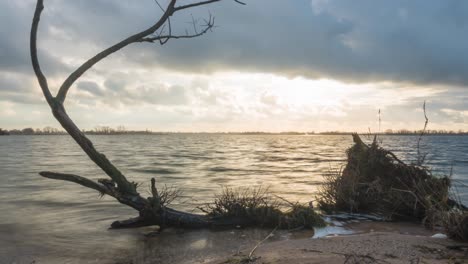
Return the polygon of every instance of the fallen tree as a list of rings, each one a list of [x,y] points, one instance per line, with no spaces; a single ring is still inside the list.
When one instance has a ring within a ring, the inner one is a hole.
[[[102,51],[85,62],[66,78],[55,97],[51,94],[47,80],[42,71],[38,60],[36,42],[39,23],[42,11],[44,7],[43,0],[38,0],[35,8],[30,37],[30,52],[33,68],[44,96],[51,109],[54,116],[66,131],[97,166],[109,177],[96,181],[77,175],[45,171],[38,173],[43,177],[51,179],[72,182],[97,191],[103,195],[111,196],[121,203],[131,207],[138,212],[138,217],[112,223],[111,228],[124,228],[157,225],[162,228],[169,227],[195,228],[245,226],[252,225],[288,228],[307,227],[324,224],[322,219],[317,216],[313,209],[295,204],[285,211],[279,210],[279,206],[271,200],[269,195],[264,194],[252,193],[239,196],[226,196],[226,192],[217,199],[217,208],[223,208],[223,211],[216,211],[214,207],[207,211],[207,214],[196,214],[179,211],[168,207],[167,190],[158,193],[155,177],[151,179],[151,190],[152,196],[145,198],[137,191],[137,184],[128,180],[109,160],[105,155],[97,151],[93,144],[70,118],[65,110],[64,104],[68,91],[75,81],[98,62],[110,55],[131,44],[140,43],[157,43],[164,45],[171,39],[184,39],[198,37],[210,31],[214,25],[214,18],[210,16],[205,20],[206,24],[192,34],[180,35],[172,34],[170,19],[176,12],[222,1],[220,0],[206,0],[183,5],[176,5],[178,0],[170,0],[165,9],[156,1],[158,5],[165,13],[150,27],[129,37]],[[237,3],[245,4],[239,0],[232,0]],[[165,34],[164,28],[168,28],[169,33]],[[232,204],[237,206],[235,210]]]

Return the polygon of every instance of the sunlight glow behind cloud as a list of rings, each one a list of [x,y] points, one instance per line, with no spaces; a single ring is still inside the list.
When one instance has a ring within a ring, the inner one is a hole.
[[[468,109],[468,52],[466,48],[468,44],[468,4],[461,1],[396,0],[378,4],[367,0],[346,1],[328,0],[256,0],[241,8],[224,3],[211,6],[209,10],[216,15],[220,27],[214,32],[193,40],[172,41],[164,46],[137,44],[107,58],[83,76],[71,89],[67,102],[67,109],[80,126],[88,129],[100,125],[124,125],[131,129],[149,129],[163,131],[314,131],[337,130],[363,131],[376,128],[377,112],[381,108],[384,128],[401,129],[419,129],[423,121],[421,105],[427,99],[431,129],[468,129],[466,113]],[[42,66],[53,92],[72,70],[105,47],[152,23],[159,11],[151,0],[137,3],[105,0],[85,1],[64,1],[52,0],[47,2],[39,33],[39,50]],[[27,35],[29,31],[34,1],[0,1],[0,21],[4,26],[0,32],[0,125],[5,128],[58,126],[45,103],[30,66]],[[174,28],[183,28],[190,13],[174,18]],[[193,16],[206,16],[207,8],[193,10]],[[265,10],[266,2],[270,8]]]

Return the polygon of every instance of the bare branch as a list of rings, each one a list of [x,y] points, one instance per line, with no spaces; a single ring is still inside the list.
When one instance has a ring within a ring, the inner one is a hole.
[[[128,181],[124,175],[102,154],[97,151],[90,140],[85,136],[67,114],[63,105],[67,93],[72,84],[83,74],[102,59],[115,52],[132,43],[143,42],[142,39],[153,34],[168,22],[170,17],[175,11],[176,0],[171,0],[160,19],[152,26],[142,32],[135,34],[116,44],[106,49],[84,63],[66,79],[60,88],[56,98],[52,96],[48,87],[46,79],[40,69],[37,56],[36,45],[37,30],[41,13],[44,7],[43,0],[38,0],[31,30],[31,56],[34,69],[46,99],[51,108],[55,118],[59,121],[62,126],[73,138],[93,162],[97,164],[109,177],[117,183],[119,191],[126,194],[137,195],[136,187],[134,183]],[[188,38],[191,36],[170,36],[172,37],[163,36],[157,39],[163,44],[171,38]],[[213,25],[209,22],[203,33],[210,29]]]
[[[190,34],[182,35],[170,35],[172,34],[166,35],[161,35],[150,37],[143,38],[138,42],[148,42],[153,43],[156,41],[160,41],[160,44],[163,45],[170,39],[184,39],[195,38],[203,35],[213,28],[214,26],[214,17],[210,17],[209,20],[206,21],[207,23],[202,31],[199,32],[191,35]]]
[[[45,171],[38,173],[42,176],[46,178],[73,182],[83,186],[86,187],[96,190],[101,193],[108,194],[106,195],[114,196],[114,194],[105,186],[101,184],[81,176],[76,175],[72,174],[68,174],[52,172]]]
[[[172,14],[176,11],[174,8],[176,0],[171,0],[166,10],[159,20],[152,26],[145,30],[133,35],[110,47],[104,50],[93,57],[87,61],[83,64],[70,75],[64,82],[61,86],[58,93],[56,98],[60,103],[64,102],[67,93],[72,84],[82,75],[94,65],[111,54],[123,48],[132,43],[139,42],[143,38],[153,33],[161,27]]]
[[[172,35],[172,27],[170,17],[168,19],[168,29],[169,27],[168,31],[169,31],[168,35]],[[160,40],[160,44],[163,45],[169,41],[169,38],[164,39]]]
[[[423,130],[422,130],[420,135],[418,139],[417,146],[417,165],[422,166],[425,160],[426,156],[425,154],[423,155],[421,155],[420,148],[420,143],[426,131],[427,127],[429,121],[426,112],[426,101],[424,101],[423,105],[423,109],[425,121]]]
[[[45,97],[55,117],[66,131],[67,131],[90,158],[92,160],[111,178],[117,183],[120,190],[124,192],[135,194],[136,190],[132,183],[128,182],[126,178],[122,174],[106,157],[95,149],[92,143],[80,130],[68,116],[61,102],[57,102],[56,98],[53,98],[47,85],[47,81],[40,68],[37,56],[36,42],[38,25],[40,20],[40,16],[43,9],[43,0],[38,0],[37,3],[32,25],[31,33],[30,46],[31,57],[34,70]]]
[[[247,5],[245,3],[238,0],[234,0],[235,2],[242,5]]]
[[[154,1],[160,9],[164,12],[166,11],[164,9],[158,1],[159,0],[154,0]]]
[[[40,19],[41,13],[44,7],[43,4],[43,0],[38,0],[36,6],[34,15],[32,25],[30,36],[30,51],[32,63],[33,68],[43,93],[49,105],[53,105],[53,98],[49,89],[48,86],[47,80],[42,72],[38,59],[36,42],[37,36],[37,32]]]
[[[195,34],[198,34],[197,29],[197,24],[198,20],[195,20],[195,19],[191,13],[192,22],[191,23],[193,27]]]
[[[154,209],[152,198],[158,200],[159,208],[169,203],[179,194],[179,190],[165,187],[158,194],[154,178],[152,182],[152,196],[145,200],[137,191],[137,184],[128,181],[126,177],[109,161],[106,156],[97,151],[93,144],[69,117],[64,108],[64,103],[68,90],[79,77],[101,60],[132,43],[159,41],[162,45],[172,38],[189,38],[202,35],[212,28],[214,24],[214,17],[207,20],[202,31],[194,35],[178,36],[172,35],[170,18],[176,11],[195,6],[219,1],[207,1],[180,7],[176,10],[175,5],[178,0],[171,0],[160,19],[152,26],[145,30],[131,36],[104,50],[88,60],[75,70],[62,84],[55,99],[49,89],[46,78],[41,70],[37,54],[37,33],[40,17],[44,7],[43,0],[37,0],[37,3],[32,23],[30,42],[30,49],[33,68],[45,97],[55,118],[83,150],[93,162],[101,168],[112,180],[102,179],[97,182],[79,175],[50,172],[40,172],[40,175],[47,178],[72,182],[111,196],[120,202],[133,208],[139,212],[140,216],[133,221],[121,222],[121,226],[128,226],[135,223],[147,225],[149,224],[178,226],[179,227],[210,227],[215,221],[207,216],[181,212],[170,208],[165,208],[161,214]],[[169,34],[164,36],[164,27],[166,23],[169,27]],[[159,31],[158,37],[152,35]],[[238,225],[235,220],[233,225]]]
[[[212,3],[222,1],[220,0],[209,0],[205,1],[202,1],[190,4],[179,6],[175,7],[175,11],[179,11],[181,10],[190,8],[198,6],[210,4]],[[239,4],[245,5],[245,3],[238,0],[232,0],[235,2]]]
[[[56,98],[58,102],[63,103],[66,97],[68,91],[75,81],[94,65],[111,54],[123,48],[132,43],[141,42],[141,39],[154,33],[169,20],[169,27],[170,25],[170,17],[177,11],[197,6],[205,5],[220,1],[222,0],[215,0],[203,1],[191,4],[175,7],[176,1],[178,0],[171,0],[160,19],[152,26],[145,30],[133,35],[110,47],[102,51],[84,63],[67,78],[61,86],[57,95]],[[160,38],[161,44],[165,43],[171,38],[164,39]],[[237,3],[245,5],[242,1],[234,0]],[[185,37],[176,37],[179,38],[187,38]],[[160,4],[156,1],[158,5]]]

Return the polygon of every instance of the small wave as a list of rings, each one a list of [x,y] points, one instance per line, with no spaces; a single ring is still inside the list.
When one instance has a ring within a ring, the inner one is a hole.
[[[178,154],[174,154],[172,155],[171,156],[171,157],[178,158],[188,158],[198,160],[208,160],[211,158],[209,157],[198,155],[184,155]]]
[[[213,168],[209,168],[208,171],[219,172],[237,171],[241,171],[242,170],[232,168],[222,167],[211,167]]]
[[[132,171],[144,173],[151,174],[174,174],[178,173],[177,171],[170,169],[133,169]]]
[[[8,202],[13,203],[22,206],[29,206],[27,205],[36,206],[53,207],[58,208],[71,207],[75,207],[83,205],[87,205],[86,203],[82,202],[74,202],[58,201],[38,200],[18,200],[16,201],[10,201]]]
[[[273,156],[266,156],[268,157],[263,157],[259,158],[260,161],[265,162],[276,162],[287,161],[288,159],[288,158]]]

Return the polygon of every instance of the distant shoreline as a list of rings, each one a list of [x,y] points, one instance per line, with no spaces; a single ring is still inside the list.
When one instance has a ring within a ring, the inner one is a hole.
[[[248,135],[254,136],[259,135],[269,135],[310,136],[319,136],[323,135],[332,136],[344,136],[351,135],[356,132],[333,132],[313,133],[291,132],[281,132],[277,133],[269,132],[152,132],[137,131],[133,132],[109,133],[83,132],[87,135],[105,135],[109,136],[128,135]],[[46,136],[69,135],[68,133],[64,132],[58,132],[56,133],[29,133],[25,134],[21,133],[5,134],[0,134],[0,136]],[[372,136],[376,135],[381,136],[420,136],[420,133],[371,133],[373,134],[365,133],[357,133],[363,135],[368,135]],[[468,133],[424,133],[424,136],[468,136]]]
[[[271,132],[264,131],[220,132],[210,132],[202,131],[198,132],[162,131],[153,131],[148,129],[142,130],[132,130],[128,129],[123,126],[119,126],[115,128],[107,126],[98,126],[93,129],[87,130],[85,129],[80,131],[87,135],[168,135],[172,134],[183,135],[302,135],[351,135],[357,131],[332,131],[334,130],[320,132],[312,131],[293,131]],[[372,133],[372,131],[356,132],[361,135],[414,135],[419,136],[423,133],[425,135],[468,135],[468,131],[460,130],[455,131],[442,129],[437,130],[431,129],[424,130],[392,129],[388,129],[381,132]],[[9,130],[0,128],[0,136],[3,135],[69,135],[66,131],[54,127],[34,128],[29,127],[22,129],[13,129]]]

